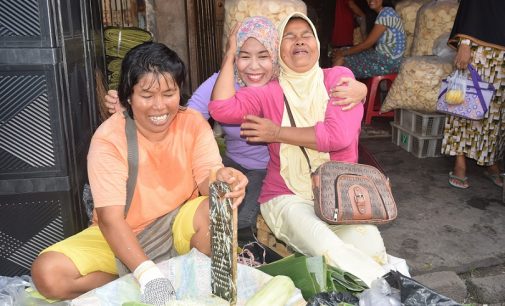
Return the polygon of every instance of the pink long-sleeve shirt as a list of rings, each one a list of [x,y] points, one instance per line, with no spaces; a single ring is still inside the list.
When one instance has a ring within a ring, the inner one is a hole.
[[[283,91],[278,81],[272,81],[262,87],[243,87],[232,97],[228,99],[211,101],[209,105],[211,116],[217,121],[230,124],[242,124],[245,115],[254,115],[266,118],[277,124],[281,124],[284,108]],[[343,111],[341,106],[334,105],[329,101],[326,111],[324,121],[314,122],[317,148],[320,152],[329,152],[331,160],[357,162],[358,154],[358,142],[363,112],[362,104],[356,106],[351,110]],[[275,197],[293,193],[286,185],[280,174],[280,143],[269,143],[268,147],[270,158],[267,168],[267,173],[258,202],[263,203]],[[352,72],[344,67],[335,67],[323,70],[325,86],[328,91],[333,86],[343,77],[354,77]]]

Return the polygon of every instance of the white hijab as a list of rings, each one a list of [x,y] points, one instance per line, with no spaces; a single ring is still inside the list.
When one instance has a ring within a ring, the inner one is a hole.
[[[281,48],[279,48],[279,58],[280,68],[279,82],[287,99],[297,127],[309,127],[313,126],[320,121],[324,121],[325,112],[329,97],[324,84],[324,74],[317,60],[312,68],[307,71],[302,73],[298,73],[289,68],[282,59],[280,55]],[[305,149],[309,157],[312,169],[309,169],[308,163],[301,150],[300,147],[282,143],[280,146],[280,173],[289,189],[298,195],[306,199],[313,199],[311,184],[310,173],[316,170],[317,167],[330,159],[329,154],[306,148]],[[296,17],[304,19],[310,26],[317,42],[318,56],[320,51],[320,44],[317,36],[317,32],[313,24],[307,16],[299,12],[295,12],[285,17],[279,26],[279,37],[281,41],[280,45],[282,46],[282,39],[285,28],[291,18]],[[291,125],[285,106],[281,126],[291,126]]]

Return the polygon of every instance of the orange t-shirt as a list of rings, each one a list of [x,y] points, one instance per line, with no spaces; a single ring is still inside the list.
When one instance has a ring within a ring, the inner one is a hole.
[[[202,183],[209,175],[211,168],[222,166],[222,162],[217,144],[210,126],[199,112],[189,109],[178,112],[176,116],[169,126],[169,132],[164,140],[154,143],[149,141],[137,131],[139,158],[138,175],[132,202],[126,220],[134,232],[138,233],[157,218],[175,209],[187,201],[198,195],[198,184]],[[92,139],[88,155],[88,175],[95,207],[103,207],[115,205],[125,205],[126,197],[126,185],[128,173],[127,147],[125,129],[125,119],[122,113],[116,113],[103,123],[96,131]],[[93,223],[98,223],[95,210]]]

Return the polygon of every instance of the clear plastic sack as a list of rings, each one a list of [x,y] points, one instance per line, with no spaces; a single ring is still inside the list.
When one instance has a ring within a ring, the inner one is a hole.
[[[398,14],[402,20],[406,36],[406,47],[405,51],[404,56],[410,56],[413,41],[417,15],[418,10],[420,9],[422,5],[430,1],[431,0],[404,0],[396,3],[395,9]]]
[[[440,57],[445,58],[452,60],[455,56],[456,54],[456,50],[450,47],[449,48],[448,42],[450,34],[450,32],[446,32],[438,37],[435,41],[433,45],[433,55]]]
[[[23,305],[26,300],[27,294],[26,296],[25,288],[31,286],[31,278],[26,275],[19,277],[12,277],[0,276],[0,306]]]
[[[448,85],[447,86],[447,91],[445,95],[445,101],[447,104],[454,105],[462,104],[465,100],[467,76],[465,70],[461,70],[457,69],[447,78]]]
[[[389,284],[384,278],[380,278],[373,281],[370,288],[363,291],[359,296],[359,306],[401,306],[400,297],[400,292],[398,289],[392,288]]]
[[[433,55],[432,53],[435,40],[441,35],[451,31],[459,4],[458,0],[434,0],[423,5],[417,12],[415,30],[413,38],[411,53],[412,56]]]

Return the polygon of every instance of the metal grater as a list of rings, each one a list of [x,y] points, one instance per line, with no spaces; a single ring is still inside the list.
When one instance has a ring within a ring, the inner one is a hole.
[[[211,247],[211,281],[212,293],[221,298],[230,302],[230,305],[235,305],[237,300],[237,288],[236,284],[237,274],[237,211],[232,209],[232,200],[224,197],[225,194],[231,190],[228,184],[220,181],[216,181],[210,184],[209,189],[210,223]]]

